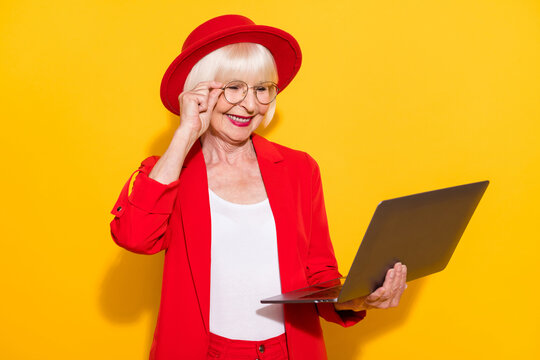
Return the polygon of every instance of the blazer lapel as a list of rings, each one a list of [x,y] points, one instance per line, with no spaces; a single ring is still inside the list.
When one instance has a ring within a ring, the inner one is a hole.
[[[301,267],[296,238],[297,231],[295,198],[290,179],[290,175],[282,156],[273,144],[260,136],[254,134],[252,138],[262,176],[274,218],[276,227],[280,275],[282,292],[290,291],[295,289],[305,283],[305,274]]]
[[[193,281],[206,331],[209,332],[210,286],[211,242],[211,222],[209,202],[208,185],[206,167],[201,147],[199,140],[193,146],[184,162],[179,189],[180,206],[182,215],[187,255]]]
[[[281,286],[282,292],[288,292],[307,285],[305,272],[298,248],[298,221],[298,200],[295,194],[289,168],[278,150],[272,143],[261,137],[254,134],[252,138],[257,155],[260,169],[274,217],[276,228]],[[311,304],[298,305],[284,304],[284,318],[290,359],[319,358],[305,353],[305,349],[300,344],[309,344],[317,334],[306,333],[304,329],[309,327],[306,323],[313,319],[314,310]],[[324,349],[319,350],[309,349],[314,353],[324,353]],[[316,317],[315,329],[320,324]]]

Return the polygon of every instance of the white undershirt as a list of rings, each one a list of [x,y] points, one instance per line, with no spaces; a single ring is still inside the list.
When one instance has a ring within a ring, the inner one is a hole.
[[[241,340],[264,340],[284,333],[283,306],[276,304],[260,304],[261,299],[281,293],[275,223],[268,199],[258,203],[245,205],[232,203],[221,198],[209,189],[212,230],[211,257],[210,313],[210,332],[227,338]]]

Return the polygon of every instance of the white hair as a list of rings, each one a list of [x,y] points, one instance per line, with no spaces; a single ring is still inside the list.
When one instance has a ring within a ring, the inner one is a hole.
[[[234,76],[243,75],[248,77],[251,75],[263,75],[264,81],[269,81],[278,82],[278,77],[277,68],[273,57],[269,50],[260,44],[252,43],[235,43],[220,48],[210,53],[197,62],[191,70],[185,81],[184,87],[184,91],[192,90],[199,83],[205,81],[224,81],[234,74]],[[276,99],[270,105],[265,115],[263,125],[267,127],[274,115],[276,106]]]

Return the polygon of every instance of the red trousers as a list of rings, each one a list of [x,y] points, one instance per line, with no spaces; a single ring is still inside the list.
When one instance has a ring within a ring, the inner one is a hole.
[[[276,337],[261,341],[232,340],[210,333],[210,339],[207,359],[232,360],[288,360],[286,337],[285,333]]]

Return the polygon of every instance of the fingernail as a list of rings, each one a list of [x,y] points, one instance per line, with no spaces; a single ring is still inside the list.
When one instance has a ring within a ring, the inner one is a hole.
[[[396,271],[392,270],[390,272],[390,278],[394,278],[394,272]]]

